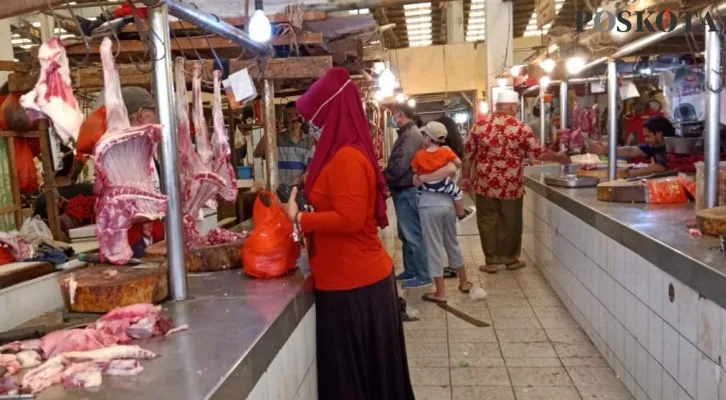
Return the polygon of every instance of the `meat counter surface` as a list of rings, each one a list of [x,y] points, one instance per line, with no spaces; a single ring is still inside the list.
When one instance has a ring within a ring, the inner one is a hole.
[[[547,186],[544,182],[545,173],[530,166],[525,173],[525,189],[535,191],[568,212],[621,244],[726,309],[726,293],[723,289],[726,285],[726,254],[719,251],[719,238],[705,236],[697,238],[691,237],[686,226],[687,221],[695,221],[696,217],[693,208],[693,203],[683,204],[660,205],[637,203],[605,203],[597,200],[596,188],[584,188],[570,189]]]
[[[57,385],[36,395],[37,400],[74,399],[162,399],[188,400],[233,398],[246,398],[282,346],[313,304],[314,300],[311,282],[298,274],[271,280],[254,280],[242,275],[240,269],[189,275],[189,300],[163,304],[164,309],[172,316],[177,326],[188,324],[190,329],[169,336],[133,342],[158,354],[159,358],[143,362],[144,370],[140,375],[129,377],[106,376],[101,387],[93,389],[65,389]]]

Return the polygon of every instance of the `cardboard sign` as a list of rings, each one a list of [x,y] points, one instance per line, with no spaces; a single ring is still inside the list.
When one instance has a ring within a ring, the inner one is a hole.
[[[537,28],[540,29],[544,26],[554,21],[556,15],[555,0],[535,0],[535,10],[537,18]]]

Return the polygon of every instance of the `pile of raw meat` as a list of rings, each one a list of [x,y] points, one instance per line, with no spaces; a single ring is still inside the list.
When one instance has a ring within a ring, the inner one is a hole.
[[[196,148],[191,139],[185,70],[185,59],[177,58],[175,63],[176,109],[181,190],[185,243],[187,249],[205,245],[213,245],[241,241],[245,236],[216,227],[204,236],[197,227],[204,205],[213,205],[217,195],[230,202],[235,202],[237,194],[237,183],[230,159],[231,152],[227,137],[222,110],[221,89],[221,72],[214,70],[213,136],[210,144],[204,115],[201,89],[202,81],[202,64],[195,64],[192,83],[192,120],[194,124]]]
[[[96,219],[97,233],[102,260],[117,264],[124,264],[134,255],[128,243],[128,229],[135,223],[160,219],[166,215],[167,207],[167,196],[155,192],[152,179],[153,167],[153,157],[156,152],[156,148],[162,137],[162,125],[150,124],[134,127],[130,126],[126,108],[122,96],[119,75],[114,64],[111,39],[105,38],[100,49],[104,75],[104,98],[107,116],[107,129],[97,144],[93,154],[96,171],[94,193],[96,197]]]
[[[0,347],[0,394],[37,393],[53,385],[62,384],[67,388],[80,387],[86,388],[100,386],[103,375],[135,375],[144,370],[138,360],[155,358],[157,354],[134,345],[128,345],[132,340],[167,335],[187,328],[187,326],[173,328],[173,323],[170,317],[162,313],[161,307],[150,304],[138,304],[114,309],[86,328],[62,330],[50,333],[40,339],[9,343]],[[15,375],[23,369],[29,369],[19,382]]]

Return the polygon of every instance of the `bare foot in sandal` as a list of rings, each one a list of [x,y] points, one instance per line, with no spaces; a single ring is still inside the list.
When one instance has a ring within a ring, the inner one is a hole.
[[[427,293],[422,296],[422,300],[435,303],[445,303],[447,302],[445,297],[441,297],[439,296],[435,293]]]

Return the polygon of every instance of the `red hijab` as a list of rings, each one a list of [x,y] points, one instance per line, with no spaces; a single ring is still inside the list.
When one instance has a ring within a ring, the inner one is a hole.
[[[322,132],[316,147],[314,156],[308,171],[305,190],[305,194],[309,197],[313,186],[324,167],[342,147],[352,147],[362,152],[369,160],[376,173],[377,198],[375,206],[377,225],[382,228],[388,226],[385,200],[386,182],[378,165],[368,124],[356,86],[350,79],[349,73],[344,68],[333,68],[323,77],[314,83],[302,97],[297,100],[296,105],[301,115],[318,127],[322,127]]]

